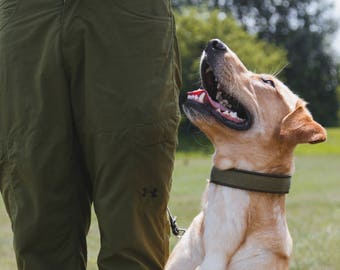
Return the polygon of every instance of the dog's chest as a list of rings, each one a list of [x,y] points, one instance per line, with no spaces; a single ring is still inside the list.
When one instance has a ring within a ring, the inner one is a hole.
[[[287,227],[278,228],[266,231],[262,230],[253,232],[247,235],[244,242],[232,257],[228,265],[227,269],[230,270],[251,269],[256,270],[288,269],[289,260],[292,250],[292,241],[289,233]]]
[[[257,246],[261,245],[263,249],[268,250],[272,253],[282,257],[288,257],[291,255],[292,247],[292,241],[288,229],[285,211],[285,195],[269,194],[250,192],[250,203],[248,211],[248,226],[246,240],[249,239],[249,242]]]
[[[205,234],[206,248],[213,248],[217,252],[225,252],[224,256],[229,257],[227,270],[242,269],[287,269],[288,265],[288,261],[292,248],[292,241],[288,231],[285,215],[284,197],[273,195],[269,196],[259,193],[249,192],[231,189],[223,187],[212,186],[208,188],[207,200],[205,207]]]

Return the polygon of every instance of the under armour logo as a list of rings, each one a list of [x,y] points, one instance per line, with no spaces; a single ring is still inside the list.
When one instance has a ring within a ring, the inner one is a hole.
[[[152,196],[150,197],[155,198],[158,196],[158,189],[156,188],[149,189],[145,187],[143,188],[142,189],[142,194],[141,192],[142,197]]]

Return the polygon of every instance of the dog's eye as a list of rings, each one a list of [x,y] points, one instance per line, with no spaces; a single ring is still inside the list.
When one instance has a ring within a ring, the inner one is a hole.
[[[275,84],[273,80],[261,78],[261,80],[265,83],[270,85],[274,88],[275,88]]]

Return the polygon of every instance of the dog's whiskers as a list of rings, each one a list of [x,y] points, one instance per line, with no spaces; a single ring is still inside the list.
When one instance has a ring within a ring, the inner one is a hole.
[[[280,73],[288,66],[289,66],[289,63],[287,63],[285,64],[275,72],[271,75],[275,77],[279,76]]]

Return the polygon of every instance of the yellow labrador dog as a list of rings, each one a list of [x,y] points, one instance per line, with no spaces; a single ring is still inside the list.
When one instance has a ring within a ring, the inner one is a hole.
[[[187,231],[174,249],[166,265],[165,270],[263,270],[288,269],[290,256],[292,252],[292,241],[287,226],[285,214],[285,193],[289,192],[290,176],[294,171],[293,150],[298,143],[318,143],[326,140],[326,130],[315,122],[306,107],[306,103],[286,87],[282,82],[270,75],[253,73],[246,68],[233,51],[217,38],[209,42],[201,58],[201,79],[204,88],[188,93],[187,101],[184,105],[184,110],[189,119],[206,134],[215,147],[211,177],[204,194],[201,213],[195,218]]]

